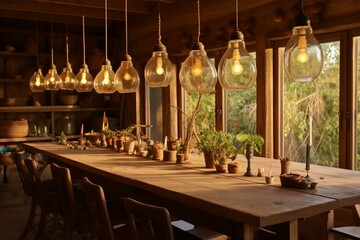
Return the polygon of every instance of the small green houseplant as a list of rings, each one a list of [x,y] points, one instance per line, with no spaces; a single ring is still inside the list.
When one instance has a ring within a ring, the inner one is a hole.
[[[200,137],[198,143],[197,142],[197,147],[199,151],[199,154],[203,153],[204,154],[205,164],[206,168],[213,168],[215,167],[211,152],[211,151],[213,147],[217,131],[214,129],[208,128],[210,129],[207,129],[201,133],[200,132]]]
[[[251,162],[254,152],[254,151],[260,154],[261,154],[262,145],[264,144],[264,139],[261,135],[253,134],[240,133],[236,135],[236,140],[240,142],[240,145],[238,149],[238,152],[242,154],[246,157],[248,164],[246,173],[243,175],[248,176],[254,176],[252,172],[251,171]]]
[[[236,155],[236,149],[233,143],[233,139],[232,135],[222,131],[213,130],[209,130],[208,134],[207,132],[207,138],[197,147],[203,146],[202,151],[206,150],[207,151],[209,152],[217,169],[218,172],[222,172],[226,171],[226,166],[227,160],[232,157]],[[224,168],[225,170],[218,170],[222,168]],[[201,137],[200,140],[201,142]]]

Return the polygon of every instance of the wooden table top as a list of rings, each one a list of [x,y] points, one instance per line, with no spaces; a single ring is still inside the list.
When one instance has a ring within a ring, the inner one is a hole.
[[[165,198],[191,206],[198,209],[220,215],[237,222],[248,224],[258,227],[262,227],[320,214],[340,207],[353,205],[360,202],[360,173],[347,170],[312,165],[310,174],[318,183],[317,189],[301,189],[281,187],[279,177],[276,177],[275,183],[270,185],[265,184],[264,177],[247,177],[243,176],[246,165],[246,159],[242,156],[237,157],[241,164],[242,170],[240,174],[216,173],[214,169],[206,169],[201,156],[192,155],[190,163],[181,165],[165,162],[152,160],[116,152],[107,148],[93,148],[83,151],[72,149],[56,143],[23,143],[26,150],[42,153],[47,156],[77,167],[115,182],[127,184],[137,188],[146,190]],[[265,168],[265,175],[271,169],[273,176],[279,176],[280,170],[280,161],[263,158],[253,158],[252,167],[255,174],[259,167]],[[300,163],[292,163],[292,172],[306,175],[304,169],[306,164]]]

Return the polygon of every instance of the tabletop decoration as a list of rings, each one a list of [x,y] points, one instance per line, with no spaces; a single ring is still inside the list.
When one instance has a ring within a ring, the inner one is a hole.
[[[281,165],[281,174],[290,174],[291,172],[291,160],[287,157],[283,157],[279,156],[280,161]]]
[[[236,135],[236,140],[240,142],[240,147],[239,145],[238,151],[244,155],[246,155],[245,156],[247,160],[247,170],[244,175],[245,176],[254,176],[251,169],[251,161],[253,157],[254,151],[258,153],[261,153],[261,149],[263,144],[264,144],[264,139],[261,135],[253,134],[240,133]]]

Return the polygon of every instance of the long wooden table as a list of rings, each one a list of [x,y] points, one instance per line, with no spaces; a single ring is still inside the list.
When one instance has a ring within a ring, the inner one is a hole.
[[[264,227],[284,223],[287,227],[288,239],[298,239],[298,221],[313,216],[323,214],[326,220],[321,229],[315,230],[324,232],[324,239],[333,239],[332,234],[327,230],[334,225],[334,209],[354,205],[360,202],[360,173],[352,171],[327,167],[313,166],[310,175],[318,181],[317,189],[301,189],[281,187],[279,177],[270,185],[266,184],[263,177],[247,177],[243,176],[246,165],[244,156],[237,157],[243,169],[241,174],[217,174],[214,169],[206,169],[201,156],[193,155],[190,163],[181,165],[147,159],[119,153],[107,148],[93,148],[83,151],[72,149],[56,143],[41,143],[24,143],[23,145],[26,150],[43,154],[53,161],[69,167],[80,176],[89,176],[111,190],[141,198],[151,196],[154,201],[169,208],[170,212],[179,217],[194,223],[209,227],[237,239],[254,239],[254,232],[259,227]],[[280,170],[280,161],[263,158],[255,158],[252,163],[252,167],[255,173],[259,167],[264,168],[266,174],[271,170],[274,176],[279,176]],[[292,171],[305,175],[303,163],[292,163]]]

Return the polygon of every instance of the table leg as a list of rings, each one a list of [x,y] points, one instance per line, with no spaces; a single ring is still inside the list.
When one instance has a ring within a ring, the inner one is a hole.
[[[289,240],[298,240],[298,221],[297,219],[295,220],[289,221]]]
[[[254,234],[256,229],[253,225],[245,224],[244,223],[243,235],[244,233],[243,238],[245,240],[253,240],[254,238]]]
[[[330,240],[334,240],[334,234],[330,229],[334,227],[334,210],[332,210],[328,212],[326,217],[327,219],[326,229],[327,231],[327,239]]]

